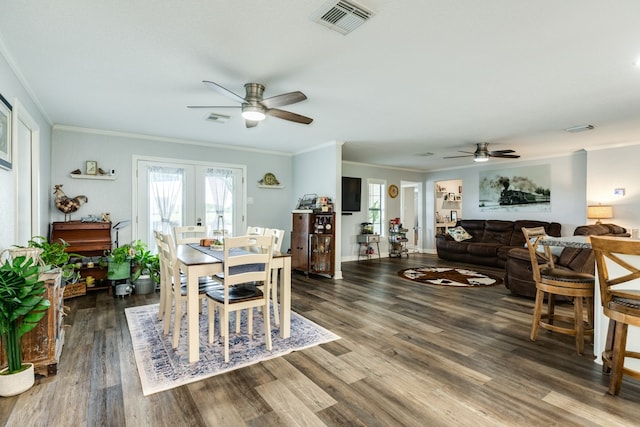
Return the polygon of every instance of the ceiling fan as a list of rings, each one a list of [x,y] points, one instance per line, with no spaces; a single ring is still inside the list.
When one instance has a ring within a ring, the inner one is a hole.
[[[245,84],[246,95],[244,98],[218,84],[211,81],[204,80],[203,82],[214,90],[227,97],[242,104],[238,106],[188,106],[188,108],[241,108],[246,127],[249,128],[257,126],[258,122],[264,120],[267,115],[294,122],[304,124],[309,124],[314,120],[311,118],[276,108],[282,106],[293,104],[307,99],[306,95],[299,91],[291,92],[267,98],[263,98],[263,93],[265,89],[264,85],[257,83],[249,83]]]
[[[488,161],[490,157],[503,158],[519,158],[521,155],[511,154],[516,152],[510,149],[503,150],[489,151],[488,148],[488,143],[484,143],[477,143],[477,147],[475,151],[476,152],[458,151],[467,154],[459,156],[455,156],[443,157],[444,159],[465,157],[469,157],[473,156],[475,162],[483,162]]]

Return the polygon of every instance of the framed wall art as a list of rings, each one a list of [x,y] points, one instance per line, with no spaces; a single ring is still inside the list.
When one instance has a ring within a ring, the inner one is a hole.
[[[4,97],[0,93],[0,167],[9,170],[12,168],[12,143],[11,138],[12,134],[11,127],[12,120],[11,116],[12,112],[12,107]]]

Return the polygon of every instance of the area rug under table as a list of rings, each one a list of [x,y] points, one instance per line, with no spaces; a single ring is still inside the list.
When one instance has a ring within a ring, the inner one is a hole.
[[[468,269],[452,267],[416,267],[405,269],[398,272],[399,276],[412,281],[433,285],[459,287],[473,287],[494,286],[502,283],[502,279],[496,276]]]
[[[179,346],[174,350],[171,346],[171,334],[164,336],[161,323],[158,319],[159,304],[153,304],[125,309],[137,366],[145,396],[204,379],[213,376],[284,355],[289,353],[332,341],[341,338],[333,333],[296,313],[291,311],[291,337],[283,340],[279,335],[279,328],[272,324],[272,351],[267,351],[264,340],[262,314],[253,314],[253,337],[246,336],[246,310],[242,311],[241,328],[244,334],[230,334],[230,363],[224,363],[223,349],[224,345],[219,335],[219,329],[217,315],[215,325],[216,336],[213,343],[208,345],[208,329],[206,309],[200,316],[200,361],[189,364],[188,359],[186,328],[186,316],[183,316]],[[231,315],[230,330],[235,331],[234,316]]]

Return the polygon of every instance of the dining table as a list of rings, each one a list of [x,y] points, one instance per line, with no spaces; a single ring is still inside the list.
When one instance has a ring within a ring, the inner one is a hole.
[[[604,314],[601,302],[598,274],[596,269],[595,279],[594,302],[594,331],[593,342],[596,363],[602,364],[602,353],[605,348],[609,319]],[[557,246],[565,248],[591,249],[592,247],[589,235],[580,235],[578,236],[572,236],[554,237],[548,236],[539,241],[542,246]],[[628,329],[627,346],[627,351],[640,351],[640,328],[631,325]],[[640,369],[640,360],[627,358],[624,365],[634,369]],[[612,273],[616,273],[620,271],[620,267],[614,264],[606,265]],[[640,283],[632,283],[624,286],[633,289],[640,289]],[[640,263],[640,258],[633,261]],[[628,237],[618,237],[626,239]]]
[[[223,272],[223,261],[188,244],[177,245],[177,258],[180,269],[186,274],[187,280],[187,339],[189,362],[193,363],[199,361],[199,294],[198,290],[199,284],[199,277],[212,276]],[[280,337],[285,339],[290,337],[291,309],[291,257],[288,253],[274,252],[272,257],[271,268],[272,286],[276,286],[277,281],[280,305],[279,314],[280,327],[279,331]]]

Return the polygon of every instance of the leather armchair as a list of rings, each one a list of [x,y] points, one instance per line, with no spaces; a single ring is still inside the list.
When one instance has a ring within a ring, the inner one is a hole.
[[[509,249],[505,269],[504,284],[513,294],[533,298],[536,294],[536,287],[531,269],[531,261],[527,247]],[[595,274],[595,257],[591,249],[564,248],[554,259],[556,265],[568,268],[576,272]],[[575,229],[573,235],[594,235],[624,237],[631,237],[625,228],[614,224],[594,224],[581,226]]]

